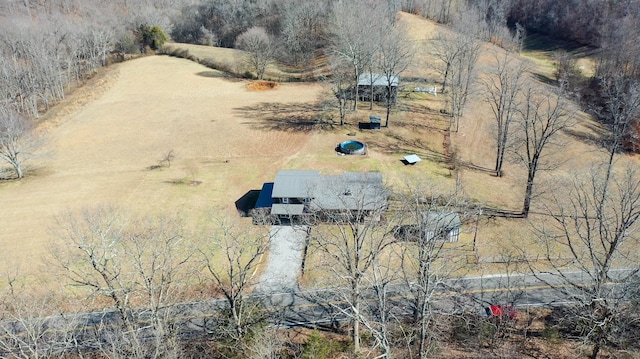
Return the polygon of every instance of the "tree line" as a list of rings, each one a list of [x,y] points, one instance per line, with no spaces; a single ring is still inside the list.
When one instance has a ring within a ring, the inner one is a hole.
[[[348,109],[347,102],[353,99],[352,110],[357,110],[359,93],[357,83],[362,73],[380,73],[387,81],[386,126],[395,100],[392,96],[391,79],[403,71],[414,58],[415,48],[407,40],[407,33],[394,21],[397,10],[409,11],[452,26],[454,33],[437,35],[434,55],[439,62],[433,66],[442,76],[442,91],[448,92],[447,111],[456,130],[463,114],[468,95],[477,75],[474,70],[479,52],[479,41],[490,41],[512,51],[522,49],[527,31],[556,28],[566,39],[578,41],[579,30],[569,31],[560,24],[576,24],[566,3],[539,2],[525,6],[519,2],[431,0],[359,1],[347,3],[339,1],[302,2],[279,0],[247,1],[215,1],[185,2],[172,6],[164,2],[125,1],[112,3],[60,1],[41,3],[9,3],[3,5],[3,34],[0,43],[0,83],[4,90],[0,101],[5,113],[14,112],[33,118],[64,98],[67,91],[96,73],[97,69],[116,59],[124,59],[129,54],[160,47],[169,35],[176,41],[240,48],[248,52],[247,61],[260,79],[271,59],[298,66],[308,64],[321,53],[328,57],[331,70],[330,80],[341,124]],[[596,76],[592,79],[584,78],[569,55],[558,55],[556,77],[563,90],[572,94],[606,124],[615,116],[607,102],[617,96],[607,92],[614,77],[624,78],[626,91],[633,92],[638,74],[638,55],[635,49],[637,6],[622,2],[604,2],[602,12],[589,12],[590,26],[597,29],[597,39],[590,42],[602,49],[598,57]],[[500,174],[509,130],[510,114],[497,113],[498,129],[495,173]],[[19,158],[9,145],[4,145],[3,157],[15,170],[15,177],[22,178],[23,171],[17,168]],[[622,142],[625,148],[636,146],[632,126],[628,126]],[[576,1],[573,9],[592,9],[596,3],[592,1]],[[555,18],[544,23],[542,13]],[[3,116],[5,122],[21,116]],[[605,14],[595,20],[595,14]]]

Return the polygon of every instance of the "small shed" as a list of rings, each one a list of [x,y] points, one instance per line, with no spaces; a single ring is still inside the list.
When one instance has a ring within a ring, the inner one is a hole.
[[[369,118],[369,128],[372,129],[380,129],[381,123],[381,118],[380,116],[376,116],[370,115]]]
[[[399,75],[388,76],[383,74],[364,73],[358,76],[358,92],[361,100],[364,101],[373,99],[374,101],[385,102],[387,98],[387,94],[390,89],[391,92],[389,98],[392,103],[395,103],[397,92],[399,85]]]
[[[403,157],[406,164],[414,165],[415,164],[421,161],[421,159],[418,155],[414,154],[409,155]]]
[[[369,118],[369,122],[359,122],[359,129],[374,129],[379,130],[381,127],[381,118],[380,116],[376,116],[370,115]]]
[[[458,241],[461,227],[461,221],[458,212],[442,211],[428,211],[423,213],[423,224],[425,228],[425,241],[434,240],[439,240],[451,242],[455,242]]]
[[[461,221],[458,213],[449,211],[426,211],[422,213],[422,223],[400,225],[394,228],[394,236],[401,241],[421,242],[430,240],[453,242],[458,241],[461,227]]]

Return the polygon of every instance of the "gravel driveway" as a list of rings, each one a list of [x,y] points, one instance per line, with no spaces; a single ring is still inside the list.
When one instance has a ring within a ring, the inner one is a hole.
[[[300,272],[305,241],[309,231],[309,227],[297,225],[293,226],[287,225],[273,225],[270,231],[270,248],[267,266],[262,276],[259,284],[257,290],[263,292],[290,292],[297,289],[297,277]]]

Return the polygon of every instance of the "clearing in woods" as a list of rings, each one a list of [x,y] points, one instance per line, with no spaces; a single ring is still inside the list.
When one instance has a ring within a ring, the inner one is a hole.
[[[152,56],[125,62],[106,69],[101,93],[69,110],[58,109],[40,128],[47,141],[45,155],[30,162],[31,173],[22,181],[0,183],[0,248],[0,272],[15,271],[22,275],[33,274],[46,278],[52,269],[48,267],[50,246],[60,242],[56,235],[56,218],[69,211],[74,213],[86,208],[105,205],[123,207],[135,213],[176,213],[184,218],[192,231],[198,230],[204,219],[214,214],[238,217],[235,202],[251,190],[260,189],[263,182],[272,181],[277,171],[287,168],[304,169],[319,169],[326,173],[337,173],[347,170],[375,170],[396,174],[416,172],[399,161],[408,152],[418,152],[426,158],[441,155],[442,132],[424,129],[417,131],[418,123],[399,122],[393,131],[370,133],[358,132],[357,125],[342,128],[328,124],[328,116],[320,116],[317,104],[326,88],[320,83],[284,83],[271,90],[253,91],[246,88],[249,82],[226,78],[215,71],[187,60],[163,56]],[[370,144],[370,155],[354,157],[338,156],[334,150],[336,143],[353,138],[346,134],[356,131],[356,138]],[[450,171],[442,164],[424,165],[421,170],[442,178]],[[152,168],[172,149],[176,156],[169,167]],[[369,111],[363,110],[351,118],[352,124],[369,116]],[[251,225],[251,221],[244,217],[244,225]],[[416,121],[427,117],[418,114]],[[416,140],[420,135],[426,144]],[[190,241],[199,242],[197,235]]]
[[[227,215],[238,219],[242,225],[251,226],[250,218],[239,218],[235,203],[251,190],[259,189],[281,169],[317,169],[327,173],[346,171],[382,171],[388,186],[398,185],[407,177],[421,177],[423,182],[452,188],[457,177],[467,195],[482,203],[509,209],[519,209],[523,188],[522,167],[511,163],[505,166],[506,177],[496,178],[484,172],[464,167],[454,172],[447,161],[449,140],[459,162],[491,169],[493,158],[490,111],[477,89],[460,124],[460,131],[449,138],[445,135],[448,119],[438,112],[443,105],[442,96],[410,94],[401,100],[388,128],[380,131],[358,131],[357,122],[366,120],[370,114],[381,115],[385,109],[362,104],[357,114],[348,114],[346,127],[331,125],[330,116],[322,111],[318,100],[329,97],[323,83],[282,83],[275,88],[262,91],[249,90],[247,81],[226,78],[224,74],[187,60],[163,56],[150,56],[106,68],[94,87],[80,89],[48,114],[40,129],[47,142],[44,155],[30,162],[32,172],[22,181],[0,183],[0,273],[37,274],[39,278],[51,280],[48,249],[60,241],[56,234],[56,216],[100,205],[122,206],[135,213],[158,214],[177,214],[186,219],[188,228],[195,234],[210,215]],[[571,170],[587,169],[599,151],[593,146],[565,135],[568,145],[561,154],[560,165],[553,173],[541,176],[540,189],[568,175]],[[481,221],[478,236],[479,254],[490,260],[497,243],[530,235],[523,224],[516,220]],[[401,14],[400,20],[408,24],[415,42],[423,47],[416,62],[407,72],[407,76],[424,78],[427,85],[437,81],[429,69],[428,42],[423,41],[433,36],[437,25],[413,15]],[[337,143],[354,138],[368,144],[368,156],[338,156],[334,150]],[[489,51],[502,51],[486,44],[478,71],[485,71],[490,60]],[[401,161],[404,155],[417,153],[424,161],[415,166],[405,166]],[[171,150],[177,155],[170,166],[158,167],[158,163]],[[465,228],[460,240],[471,242],[473,228]],[[205,243],[205,236],[193,235],[188,239],[196,245]]]

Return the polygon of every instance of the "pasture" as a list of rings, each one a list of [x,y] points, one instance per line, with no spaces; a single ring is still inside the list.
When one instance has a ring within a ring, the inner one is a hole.
[[[372,133],[359,133],[356,126],[332,126],[314,108],[324,90],[322,84],[281,84],[277,89],[266,91],[248,91],[247,82],[224,78],[214,71],[187,60],[154,55],[109,67],[104,92],[68,114],[46,120],[41,130],[47,139],[46,156],[30,161],[31,172],[23,181],[0,183],[0,245],[2,249],[0,271],[6,272],[15,267],[21,274],[48,273],[45,265],[49,246],[59,239],[55,236],[56,218],[64,213],[102,205],[124,207],[134,212],[155,214],[174,213],[183,217],[194,231],[202,220],[213,213],[238,217],[234,203],[250,190],[260,189],[263,182],[272,181],[277,171],[284,168],[319,169],[326,173],[338,173],[345,170],[377,170],[396,175],[428,169],[438,175],[448,174],[448,170],[437,165],[407,168],[399,161],[407,151],[438,154],[442,140],[432,149],[419,149],[420,141],[434,136],[428,128],[417,132],[418,126],[402,122],[391,124],[397,130]],[[335,144],[352,137],[346,133],[358,131],[355,137],[368,143],[371,149],[368,156],[339,156],[334,152]],[[176,156],[169,166],[152,169],[172,149]],[[248,226],[252,223],[246,218],[241,220]]]
[[[185,219],[194,245],[202,245],[204,238],[198,235],[199,229],[211,216],[226,216],[237,219],[241,225],[251,226],[251,219],[239,217],[235,203],[249,191],[259,189],[282,169],[316,169],[326,173],[339,173],[343,171],[381,171],[388,186],[400,188],[405,179],[418,178],[440,188],[451,188],[458,182],[466,194],[477,202],[508,209],[518,209],[524,187],[523,169],[512,161],[505,166],[505,178],[495,178],[484,172],[461,166],[455,171],[448,162],[449,140],[459,162],[492,168],[493,152],[490,110],[483,101],[479,86],[471,98],[458,132],[446,137],[447,118],[437,111],[443,106],[443,97],[416,95],[402,99],[387,128],[377,131],[359,131],[357,125],[371,114],[383,115],[383,108],[362,103],[358,112],[348,114],[346,127],[339,126],[322,104],[330,95],[323,83],[281,83],[275,90],[249,91],[249,81],[228,78],[221,73],[188,60],[163,56],[149,56],[111,66],[92,82],[77,90],[42,119],[39,131],[47,141],[42,155],[29,163],[30,172],[23,181],[0,183],[0,273],[36,274],[38,278],[49,282],[48,249],[60,240],[56,235],[56,219],[65,213],[102,205],[113,205],[144,214],[176,214]],[[565,146],[552,173],[546,173],[541,180],[540,188],[547,188],[576,170],[588,171],[589,165],[599,154],[598,149],[575,136],[563,135]],[[481,255],[491,256],[496,245],[510,240],[530,237],[530,232],[517,220],[482,220],[478,234]],[[417,44],[422,47],[417,60],[407,73],[428,78],[432,75],[427,40],[437,27],[432,22],[402,13],[401,20],[407,23]],[[334,150],[336,143],[355,138],[368,144],[368,156],[338,156]],[[403,155],[416,153],[426,160],[415,166],[405,166],[401,161]],[[502,51],[486,44],[478,69],[484,71],[490,59],[486,51]],[[586,133],[596,126],[585,116],[575,132]],[[170,166],[157,166],[170,150],[176,155]],[[470,242],[473,228],[467,228],[460,239]]]

